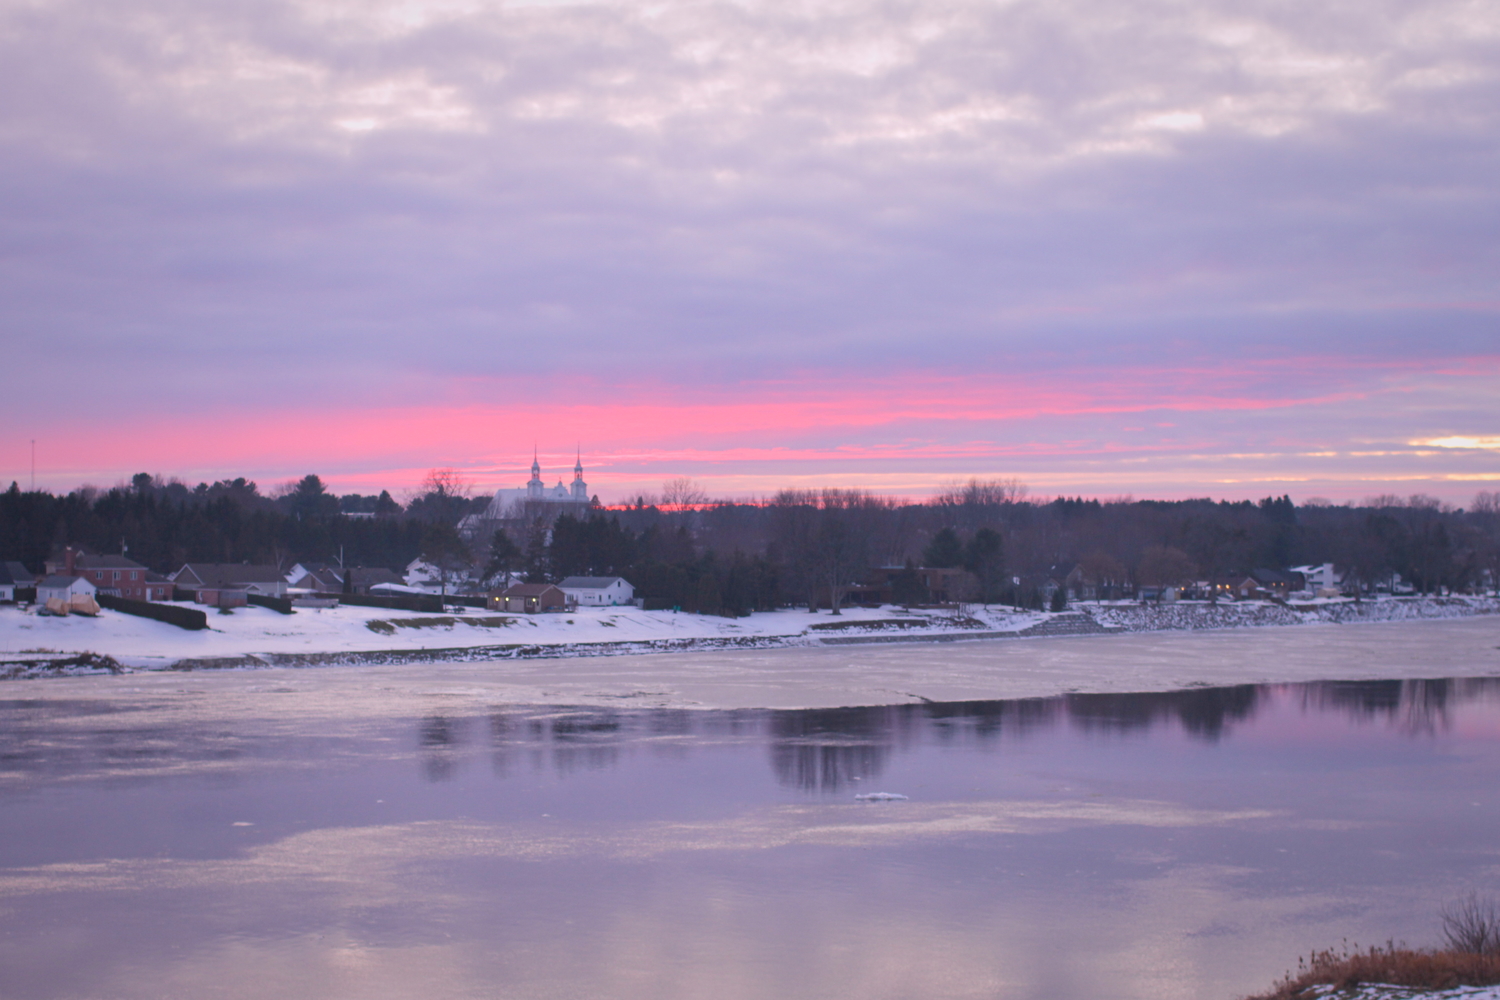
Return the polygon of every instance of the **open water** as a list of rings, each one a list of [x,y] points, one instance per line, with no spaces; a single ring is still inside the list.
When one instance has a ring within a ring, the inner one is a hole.
[[[9,685],[0,704],[0,998],[58,998],[777,998],[1230,998],[1266,988],[1312,946],[1436,941],[1438,907],[1468,891],[1500,889],[1500,681],[1435,680],[1207,688],[1169,693],[811,711],[616,711],[558,708],[368,720],[323,718],[269,728],[260,720],[163,721],[150,701],[27,700],[25,684]],[[905,794],[906,801],[863,802],[856,795]]]

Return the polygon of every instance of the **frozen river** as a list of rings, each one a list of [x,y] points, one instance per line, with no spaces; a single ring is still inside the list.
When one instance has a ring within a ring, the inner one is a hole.
[[[381,675],[348,671],[20,682],[0,689],[0,987],[3,998],[195,998],[899,998],[996,997],[1052,1000],[1232,998],[1267,986],[1309,948],[1351,941],[1433,941],[1438,906],[1472,888],[1500,888],[1500,679],[1349,681],[804,710],[487,706],[471,692],[430,697],[407,712],[322,696],[311,709],[306,687]],[[861,803],[856,794],[899,792],[907,801]]]

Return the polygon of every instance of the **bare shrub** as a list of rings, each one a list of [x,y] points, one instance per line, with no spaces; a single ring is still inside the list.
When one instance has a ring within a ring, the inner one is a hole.
[[[1500,983],[1500,954],[1477,954],[1453,950],[1437,951],[1412,949],[1389,942],[1385,947],[1319,951],[1299,961],[1296,973],[1290,973],[1271,991],[1246,1000],[1292,1000],[1311,995],[1312,986],[1332,985],[1341,990],[1348,990],[1363,984],[1383,984],[1429,990],[1444,990],[1462,986],[1485,986]]]
[[[1445,943],[1453,951],[1476,955],[1500,955],[1500,906],[1494,899],[1471,893],[1462,899],[1446,906],[1439,912]]]

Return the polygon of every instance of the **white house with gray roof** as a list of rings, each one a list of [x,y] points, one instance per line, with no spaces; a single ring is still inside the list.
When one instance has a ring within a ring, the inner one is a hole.
[[[45,604],[50,599],[56,598],[68,604],[75,596],[94,598],[99,590],[94,584],[85,578],[74,575],[52,574],[37,581],[37,599],[39,604]]]
[[[565,578],[557,586],[581,607],[588,606],[608,606],[631,605],[634,600],[634,587],[622,577],[586,577],[577,576]]]

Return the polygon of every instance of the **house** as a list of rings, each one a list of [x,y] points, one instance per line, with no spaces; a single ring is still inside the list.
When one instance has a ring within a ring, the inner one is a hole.
[[[53,600],[61,601],[65,605],[70,604],[75,597],[85,597],[91,600],[97,596],[99,589],[93,582],[81,576],[54,574],[45,576],[37,582],[37,602],[45,604]]]
[[[1215,596],[1236,599],[1247,599],[1264,596],[1257,580],[1252,576],[1231,576],[1218,578],[1213,581],[1213,589]]]
[[[227,588],[272,597],[284,597],[288,585],[286,579],[276,566],[267,564],[186,563],[170,577],[175,586],[194,592],[205,588],[217,590]]]
[[[341,593],[344,589],[344,572],[342,568],[328,563],[315,562],[313,563],[297,563],[285,575],[285,580],[291,589],[321,593]]]
[[[157,575],[149,572],[146,567],[122,555],[93,555],[80,548],[70,546],[58,557],[46,561],[47,573],[53,576],[77,576],[88,580],[101,593],[135,600],[150,601],[170,600],[172,586]],[[43,601],[39,592],[38,600]]]
[[[34,587],[35,579],[19,562],[0,562],[0,602],[10,603],[17,600],[16,589]]]
[[[493,610],[529,613],[564,612],[574,606],[568,595],[557,586],[548,584],[515,584],[503,590],[493,590],[487,595],[489,607]]]
[[[1301,589],[1301,578],[1284,572],[1265,568],[1259,568],[1252,571],[1251,576],[1265,595],[1284,600],[1293,590]]]
[[[918,580],[930,595],[933,602],[942,604],[973,600],[978,593],[978,579],[971,573],[961,568],[940,568],[918,567],[916,571]]]
[[[1315,565],[1307,565],[1291,567],[1289,573],[1300,574],[1303,580],[1303,589],[1312,591],[1319,596],[1338,596],[1341,579],[1332,562]],[[1323,593],[1324,591],[1332,591],[1332,595]]]
[[[1083,583],[1083,573],[1077,563],[1069,562],[1055,565],[1049,568],[1039,587],[1039,592],[1044,599],[1050,602],[1058,591],[1062,591],[1065,598],[1079,599]]]
[[[576,576],[566,578],[557,585],[577,606],[615,606],[632,604],[634,599],[634,587],[622,577],[586,577]]]
[[[407,565],[402,579],[407,586],[419,589],[428,594],[457,593],[462,588],[471,586],[470,574],[464,570],[444,569],[437,565],[418,558]]]

